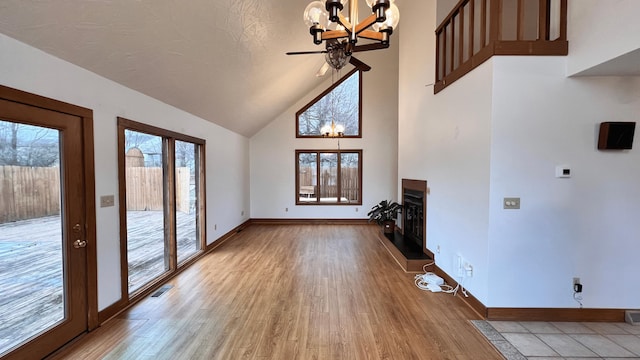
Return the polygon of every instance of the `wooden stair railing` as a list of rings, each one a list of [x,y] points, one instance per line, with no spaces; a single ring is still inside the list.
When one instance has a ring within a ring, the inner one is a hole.
[[[436,80],[433,93],[437,93],[494,55],[568,55],[567,28],[567,0],[460,0],[436,30]]]

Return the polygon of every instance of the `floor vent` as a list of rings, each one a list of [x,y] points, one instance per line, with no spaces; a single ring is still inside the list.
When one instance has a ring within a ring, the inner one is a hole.
[[[630,324],[635,325],[640,325],[640,310],[627,310],[625,313],[625,321]]]
[[[163,285],[163,286],[152,294],[151,297],[159,297],[169,290],[174,286],[170,285]]]

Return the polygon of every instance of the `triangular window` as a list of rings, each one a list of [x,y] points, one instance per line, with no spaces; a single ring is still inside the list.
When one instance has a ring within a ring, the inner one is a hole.
[[[362,138],[361,125],[361,73],[358,69],[354,69],[343,77],[321,94],[296,113],[296,137],[322,137],[321,129],[326,125],[330,125],[334,120],[335,126],[344,126],[344,137]]]

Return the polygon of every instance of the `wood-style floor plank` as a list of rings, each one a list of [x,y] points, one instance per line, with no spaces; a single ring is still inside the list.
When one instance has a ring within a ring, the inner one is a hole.
[[[326,225],[291,226],[252,225],[172,280],[173,288],[160,297],[145,299],[124,313],[56,354],[52,359],[365,359],[503,359],[469,321],[478,317],[462,300],[449,294],[424,292],[415,287],[412,274],[404,273],[379,241],[379,228],[374,226]]]

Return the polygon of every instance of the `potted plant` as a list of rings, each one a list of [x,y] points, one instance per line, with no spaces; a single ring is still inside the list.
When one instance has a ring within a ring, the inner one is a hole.
[[[386,201],[388,200],[382,200],[379,204],[375,205],[367,215],[369,216],[369,222],[374,221],[378,224],[383,226],[384,233],[393,233],[395,229],[395,220],[397,217],[398,212],[402,212],[402,205],[396,202]]]

